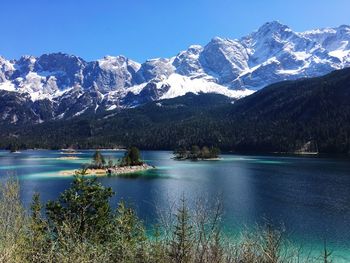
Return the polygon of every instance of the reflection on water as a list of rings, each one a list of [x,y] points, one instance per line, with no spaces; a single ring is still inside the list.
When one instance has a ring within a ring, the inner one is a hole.
[[[117,194],[113,202],[121,198],[131,201],[136,207],[140,216],[148,223],[153,223],[156,216],[156,208],[166,208],[184,192],[190,201],[198,197],[204,197],[213,200],[220,195],[225,209],[225,230],[236,232],[245,225],[252,225],[263,222],[267,219],[278,224],[283,223],[289,231],[290,235],[293,239],[318,248],[322,246],[323,238],[327,239],[329,244],[335,249],[334,255],[341,255],[347,257],[346,251],[350,249],[350,159],[279,156],[253,156],[223,155],[221,160],[193,162],[189,161],[174,161],[170,152],[158,151],[145,151],[142,156],[148,163],[158,168],[125,177],[110,177],[98,178],[102,183],[112,187]],[[82,151],[76,160],[57,159],[63,157],[59,151],[25,151],[18,154],[11,154],[7,152],[0,152],[0,174],[1,180],[14,173],[20,178],[23,202],[28,206],[34,192],[40,192],[43,200],[53,199],[70,184],[72,178],[59,176],[57,171],[81,168],[82,164],[89,162],[94,151]],[[115,160],[120,159],[125,152],[111,151],[105,151],[106,159],[111,158]],[[349,258],[343,262],[350,262]]]

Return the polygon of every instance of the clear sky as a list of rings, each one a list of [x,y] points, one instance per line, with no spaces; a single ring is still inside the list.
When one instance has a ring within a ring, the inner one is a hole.
[[[146,58],[160,57],[170,57],[185,49],[192,44],[198,44],[205,45],[214,36],[233,38],[238,38],[256,29],[264,23],[269,21],[276,20],[288,25],[294,30],[299,31],[322,27],[350,24],[350,0],[345,0],[1,0],[0,9],[0,54],[8,59],[17,58],[24,54],[28,54],[37,56],[43,53],[60,51],[80,56],[89,61],[100,58],[106,55],[117,55],[122,54],[142,63]]]

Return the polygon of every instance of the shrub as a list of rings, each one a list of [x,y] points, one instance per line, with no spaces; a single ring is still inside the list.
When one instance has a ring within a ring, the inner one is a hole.
[[[117,209],[112,209],[109,202],[113,194],[111,189],[103,186],[94,179],[87,179],[78,175],[74,180],[70,188],[63,192],[57,200],[49,202],[45,205],[40,204],[40,195],[34,195],[31,207],[31,216],[26,214],[20,202],[19,185],[16,180],[11,179],[0,186],[0,262],[19,263],[33,262],[50,263],[54,262],[73,263],[96,263],[101,262],[110,263],[114,262],[129,263],[133,262],[140,263],[164,263],[168,262],[181,263],[277,263],[310,262],[315,261],[309,258],[304,261],[300,259],[299,251],[292,250],[283,235],[284,231],[276,229],[270,225],[258,227],[253,231],[245,231],[239,241],[225,237],[220,229],[222,212],[221,201],[212,206],[202,200],[198,200],[193,206],[189,206],[184,196],[180,199],[180,203],[168,212],[159,216],[160,220],[153,234],[146,235],[146,229],[132,208],[122,201],[118,203]],[[330,252],[325,247],[323,262],[331,262]],[[42,216],[42,211],[46,212],[46,216]]]

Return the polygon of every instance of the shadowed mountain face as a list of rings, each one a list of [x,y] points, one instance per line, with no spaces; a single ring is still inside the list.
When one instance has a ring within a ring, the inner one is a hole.
[[[179,97],[151,102],[135,108],[117,109],[102,112],[92,115],[83,115],[67,120],[50,121],[39,124],[24,127],[20,125],[2,126],[0,134],[2,140],[0,147],[6,147],[11,143],[23,144],[29,147],[53,147],[57,148],[71,146],[90,148],[95,147],[108,147],[136,145],[145,149],[173,149],[180,146],[201,145],[217,146],[225,150],[259,152],[275,152],[318,151],[322,153],[349,153],[350,149],[350,68],[332,72],[325,76],[321,77],[276,83],[238,101],[223,95],[202,93],[197,95],[190,93]],[[13,98],[8,98],[8,105],[18,102]],[[26,116],[31,113],[25,110],[17,113]]]
[[[289,27],[278,22],[271,22],[265,24],[256,31],[240,39],[232,40],[215,37],[205,46],[194,45],[170,58],[151,59],[141,64],[122,56],[107,56],[100,60],[88,62],[76,56],[59,53],[45,54],[39,57],[24,56],[17,60],[10,60],[0,57],[0,102],[12,97],[11,103],[1,103],[0,121],[8,123],[39,123],[51,120],[67,119],[82,115],[122,108],[135,107],[151,101],[182,96],[189,92],[196,93],[215,93],[239,99],[270,84],[285,80],[293,80],[303,77],[312,77],[324,75],[334,70],[350,66],[350,26],[345,26],[309,31],[301,33],[293,32]]]

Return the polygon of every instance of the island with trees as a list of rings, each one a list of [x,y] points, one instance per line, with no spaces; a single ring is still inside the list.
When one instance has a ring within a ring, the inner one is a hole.
[[[92,156],[92,162],[89,164],[83,165],[82,169],[78,170],[71,170],[61,171],[59,175],[71,176],[75,175],[96,176],[101,176],[129,174],[143,171],[155,168],[155,167],[147,164],[142,160],[140,152],[137,147],[132,147],[127,150],[122,158],[116,162],[111,159],[106,160],[106,159],[98,149]]]
[[[216,147],[211,147],[203,146],[201,149],[198,145],[194,145],[189,149],[182,147],[177,149],[173,152],[174,156],[174,159],[179,160],[215,160],[219,158],[220,153],[220,149]]]

